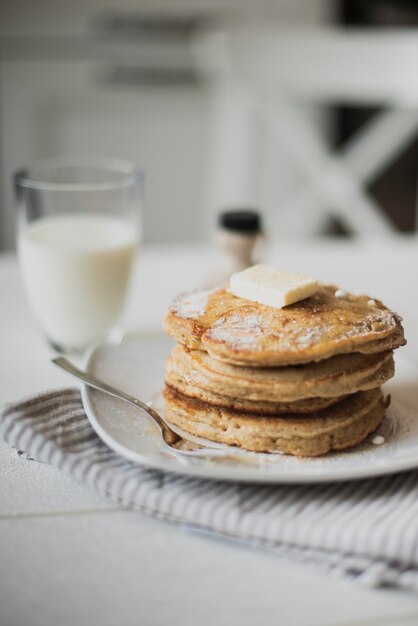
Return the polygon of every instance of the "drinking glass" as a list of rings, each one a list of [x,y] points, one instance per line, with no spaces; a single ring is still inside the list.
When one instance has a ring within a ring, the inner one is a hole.
[[[85,159],[61,159],[42,163],[20,171],[14,176],[18,215],[18,256],[30,306],[51,346],[59,352],[79,353],[92,344],[105,339],[115,329],[123,307],[135,256],[141,237],[141,220],[144,175],[131,163],[117,160]]]

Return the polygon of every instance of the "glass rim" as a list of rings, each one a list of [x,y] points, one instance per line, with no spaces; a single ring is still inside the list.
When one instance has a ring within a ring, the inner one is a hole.
[[[64,157],[62,158],[40,160],[29,166],[21,168],[14,174],[15,185],[22,188],[57,191],[89,191],[112,190],[127,188],[144,181],[145,177],[144,171],[136,167],[134,163],[128,160],[113,158],[87,157]],[[105,172],[121,174],[120,179],[114,180],[91,182],[55,182],[39,180],[35,176],[31,177],[31,173],[37,170],[44,170],[49,173],[55,169],[68,167],[68,169],[88,167],[100,169]]]

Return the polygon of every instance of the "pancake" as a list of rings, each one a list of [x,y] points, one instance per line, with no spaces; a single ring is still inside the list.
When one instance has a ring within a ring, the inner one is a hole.
[[[165,405],[165,415],[168,421],[185,431],[196,436],[258,452],[281,452],[302,457],[314,457],[323,455],[333,450],[341,450],[355,446],[377,429],[384,417],[385,404],[380,388],[354,394],[329,408],[308,417],[300,417],[289,415],[277,417],[252,415],[213,406],[198,400],[192,399],[166,386],[164,393]]]
[[[310,414],[330,406],[346,396],[340,396],[336,398],[306,398],[293,402],[278,402],[249,400],[245,398],[239,398],[215,393],[207,389],[196,386],[177,375],[175,370],[172,369],[166,373],[165,382],[168,386],[188,397],[200,400],[210,405],[242,411],[256,415],[275,415],[292,413],[305,415]]]
[[[313,411],[322,408],[320,404],[314,405],[319,398],[332,398],[336,400],[342,396],[380,386],[394,375],[394,365],[392,352],[386,352],[373,355],[363,355],[359,353],[337,356],[311,364],[270,368],[254,368],[237,366],[212,358],[203,351],[193,351],[177,346],[172,351],[166,363],[166,377],[169,384],[187,395],[219,405],[224,401],[224,406],[253,410],[248,401],[266,402],[270,405],[277,403],[300,403],[301,410],[294,409],[298,412],[305,412],[303,400],[309,399],[308,405]],[[210,400],[209,393],[219,396],[218,401]],[[239,399],[248,404],[237,405]],[[228,397],[234,399],[234,404],[228,401]],[[266,410],[268,414],[275,410]]]
[[[369,296],[359,296],[348,294],[344,297],[335,297],[336,286],[320,285],[316,294],[304,300],[281,309],[269,307],[239,298],[222,289],[195,292],[179,296],[171,306],[164,322],[165,330],[180,343],[191,349],[205,349],[212,357],[237,365],[260,367],[300,364],[329,358],[335,355],[356,352],[372,354],[394,349],[406,343],[403,334],[403,330],[399,316],[385,307],[380,301],[370,300]]]
[[[211,289],[184,293],[177,296],[171,304],[163,322],[164,329],[179,343],[191,349],[203,349],[201,340],[202,336],[207,329],[228,311],[237,309],[237,307],[252,304],[250,301],[238,298],[224,289]]]

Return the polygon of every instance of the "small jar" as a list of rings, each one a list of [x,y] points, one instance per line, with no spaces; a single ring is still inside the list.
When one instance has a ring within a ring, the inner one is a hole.
[[[228,285],[231,274],[253,265],[256,261],[254,257],[256,246],[262,235],[261,215],[253,210],[236,209],[220,212],[218,219],[218,225],[215,238],[216,246],[216,258],[213,271],[209,283],[213,285]]]

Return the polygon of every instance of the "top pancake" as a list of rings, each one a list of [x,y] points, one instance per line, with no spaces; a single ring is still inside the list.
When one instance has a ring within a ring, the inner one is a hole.
[[[223,289],[200,291],[180,295],[171,305],[164,322],[165,330],[180,343],[188,348],[205,350],[213,357],[238,365],[263,366],[278,366],[318,361],[339,354],[354,352],[369,354],[394,349],[406,343],[399,315],[387,309],[379,300],[370,301],[369,296],[348,294],[342,298],[334,296],[337,288],[333,286],[320,285],[317,292],[309,298],[281,309],[270,307],[236,297]]]

